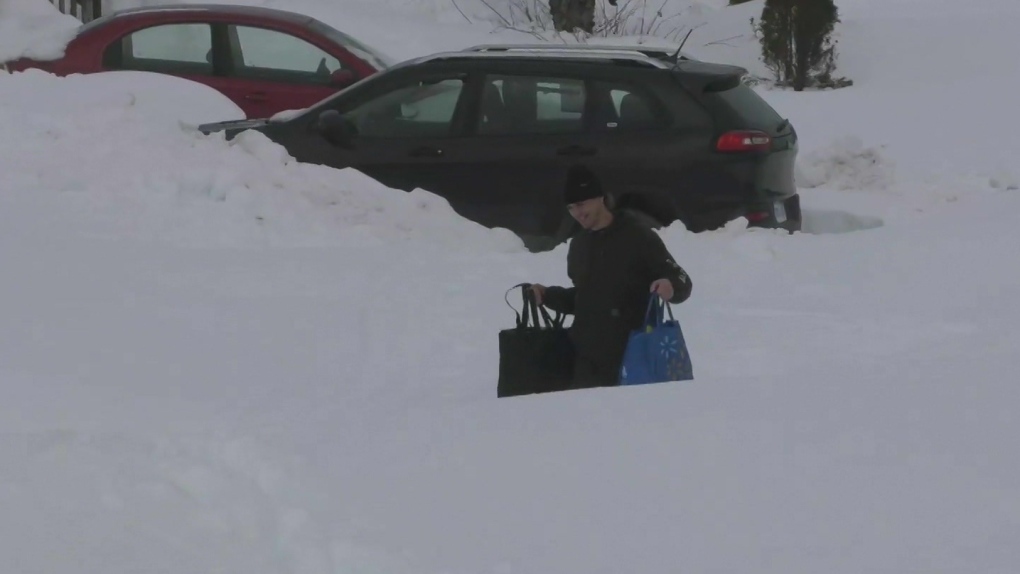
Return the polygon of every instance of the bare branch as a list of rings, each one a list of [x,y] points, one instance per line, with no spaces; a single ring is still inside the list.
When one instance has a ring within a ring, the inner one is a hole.
[[[454,7],[465,19],[468,23],[473,23],[470,19],[463,11],[458,5],[456,0],[450,0]]]
[[[545,37],[540,33],[533,29],[527,29],[519,27],[512,25],[500,25],[498,29],[517,32],[527,34],[532,36],[539,40],[544,41]]]
[[[595,22],[592,32],[581,30],[557,31],[545,0],[506,0],[498,4],[492,0],[480,0],[485,7],[496,16],[495,22],[498,29],[502,29],[525,33],[545,41],[566,43],[570,40],[583,43],[595,37],[604,37],[633,35],[662,37],[676,41],[678,37],[691,28],[684,25],[689,9],[666,14],[670,0],[619,0],[618,5],[610,8],[607,2],[597,2],[595,9]],[[470,20],[456,4],[457,0],[452,0],[464,17]],[[725,43],[724,39],[716,43]]]
[[[504,15],[497,10],[486,0],[480,0],[482,3],[484,5],[495,14],[496,14],[506,27],[511,28],[513,25]]]
[[[720,45],[724,45],[728,46],[733,47],[732,45],[727,43],[727,42],[745,37],[747,35],[741,34],[732,37],[714,41],[703,44],[703,46]]]

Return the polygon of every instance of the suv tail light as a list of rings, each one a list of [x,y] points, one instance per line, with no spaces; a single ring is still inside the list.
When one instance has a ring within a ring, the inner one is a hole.
[[[767,133],[759,131],[732,131],[726,133],[719,137],[716,147],[717,151],[730,152],[768,151],[772,147],[772,138]]]
[[[750,211],[743,216],[748,220],[749,223],[756,223],[767,220],[770,216],[769,212],[765,211]]]

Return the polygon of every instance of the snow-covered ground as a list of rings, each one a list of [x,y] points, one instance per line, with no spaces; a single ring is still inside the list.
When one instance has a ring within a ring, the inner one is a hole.
[[[675,225],[662,236],[695,281],[693,298],[674,309],[689,339],[695,382],[496,400],[497,332],[514,322],[503,295],[516,282],[565,282],[565,250],[528,254],[514,237],[460,220],[434,195],[391,191],[355,173],[293,163],[279,147],[252,133],[229,143],[194,132],[197,122],[241,116],[236,106],[201,86],[148,73],[58,78],[35,72],[0,75],[0,491],[0,571],[9,572],[134,574],[144,572],[479,574],[759,573],[764,574],[1010,574],[1020,571],[1020,457],[1017,453],[1020,350],[1020,275],[1016,263],[1020,160],[1011,101],[1019,86],[1009,37],[1020,24],[1020,6],[1008,0],[842,1],[841,60],[856,86],[835,92],[762,92],[795,123],[804,143],[798,173],[806,215],[805,232],[795,235],[731,228],[693,235]],[[396,53],[475,43],[483,29],[429,0],[391,0],[392,22],[382,2],[351,2],[367,41]],[[703,45],[742,32],[761,0],[730,9],[705,2],[691,47],[753,66],[752,44]],[[51,16],[43,7],[13,14],[14,0],[0,0],[0,31]]]

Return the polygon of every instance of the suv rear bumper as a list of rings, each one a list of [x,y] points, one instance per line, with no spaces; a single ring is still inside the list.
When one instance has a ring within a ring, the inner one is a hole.
[[[799,193],[784,197],[779,197],[768,203],[763,203],[759,200],[753,203],[719,205],[714,207],[700,205],[696,212],[679,216],[689,230],[696,233],[718,229],[725,226],[730,222],[743,217],[747,218],[749,227],[784,229],[792,232],[801,231],[802,217]]]
[[[784,229],[793,232],[800,231],[802,226],[802,214],[799,194],[794,194],[788,197],[776,199],[772,204],[763,205],[748,212],[757,215],[750,222],[748,226],[753,227]],[[767,214],[764,218],[757,214]]]

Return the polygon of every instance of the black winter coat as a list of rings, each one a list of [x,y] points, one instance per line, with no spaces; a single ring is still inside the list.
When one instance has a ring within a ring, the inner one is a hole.
[[[568,274],[573,287],[548,287],[543,302],[549,309],[574,316],[570,334],[578,356],[579,377],[600,379],[603,385],[615,384],[630,333],[643,324],[648,308],[651,284],[658,279],[670,279],[675,293],[669,303],[676,304],[686,301],[692,293],[692,282],[682,267],[677,264],[656,232],[624,214],[616,214],[612,223],[602,230],[584,232],[571,241],[568,252]]]

